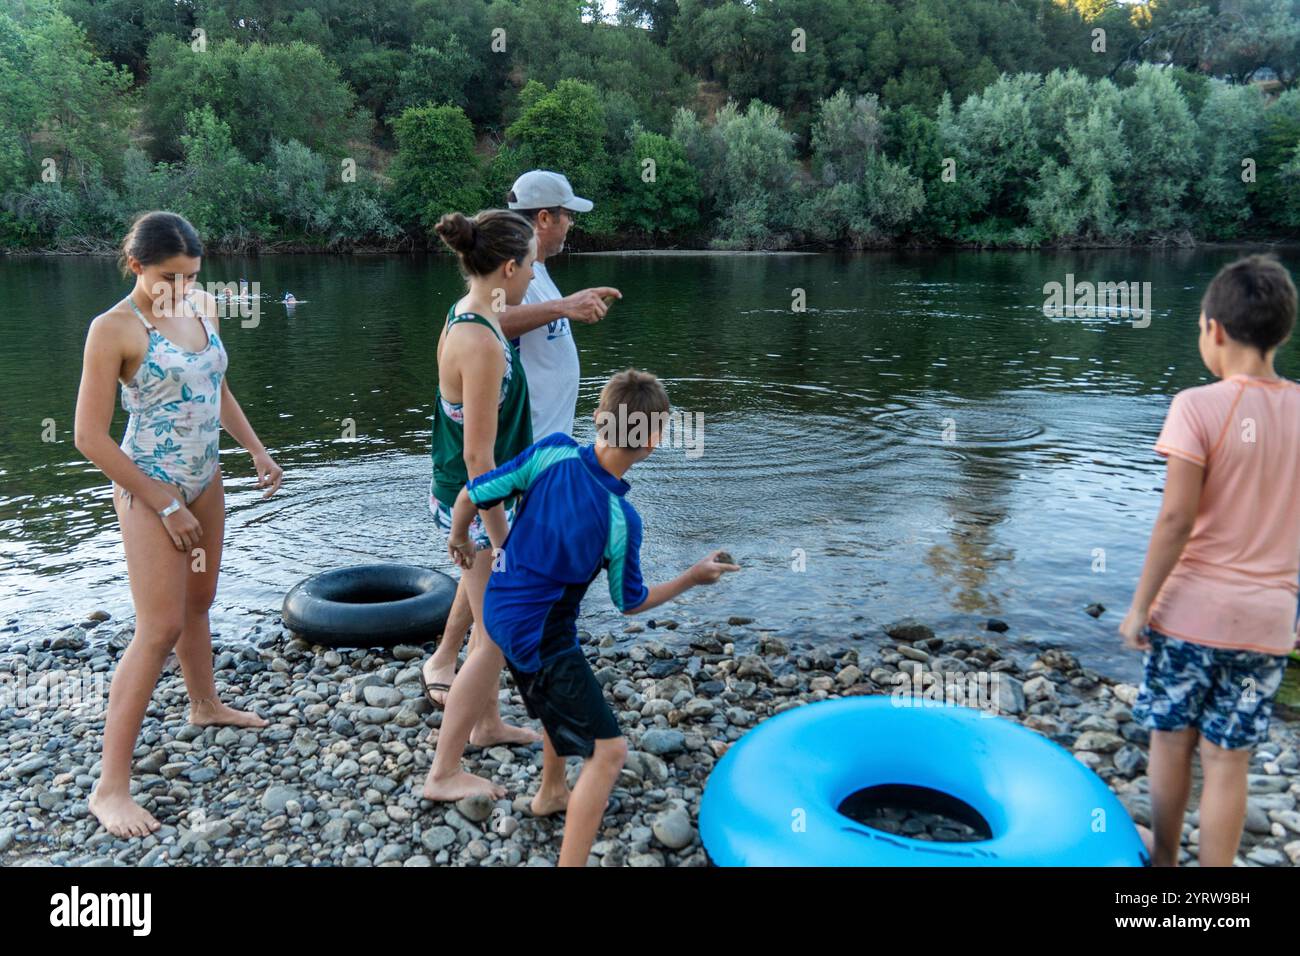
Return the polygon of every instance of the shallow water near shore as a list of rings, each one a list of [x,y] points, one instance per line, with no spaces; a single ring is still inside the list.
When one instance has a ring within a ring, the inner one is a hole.
[[[582,362],[577,437],[588,440],[598,390],[610,373],[631,364],[659,373],[678,409],[704,423],[694,448],[666,447],[631,472],[632,500],[646,519],[644,566],[651,580],[667,578],[714,547],[727,547],[745,571],[660,612],[661,617],[753,617],[762,625],[809,638],[869,637],[899,617],[915,616],[943,634],[981,634],[990,616],[1006,621],[1008,645],[1063,644],[1099,670],[1132,679],[1139,659],[1121,651],[1114,630],[1135,584],[1163,481],[1163,463],[1150,449],[1174,391],[1210,380],[1196,353],[1195,322],[1201,290],[1216,270],[1242,250],[1124,252],[887,253],[858,256],[563,256],[549,264],[562,291],[609,283],[625,293],[604,322],[575,329]],[[215,629],[234,637],[248,618],[277,610],[287,588],[311,573],[343,565],[388,560],[449,568],[426,508],[436,332],[461,286],[453,264],[442,256],[207,258],[199,281],[257,280],[265,297],[291,291],[306,302],[291,311],[264,298],[257,327],[223,322],[232,389],[287,475],[281,494],[262,502],[246,454],[222,438],[229,514]],[[72,423],[86,324],[129,290],[108,258],[0,260],[0,382],[0,627],[0,643],[104,609],[120,620],[132,611],[107,481],[72,445]],[[1152,322],[1138,329],[1126,313],[1055,319],[1043,316],[1044,284],[1067,279],[1152,283]],[[599,581],[586,603],[595,626],[615,619]],[[1280,374],[1300,375],[1294,344],[1279,359]],[[1095,601],[1107,609],[1097,620],[1083,610]],[[120,438],[126,415],[118,408],[112,433]],[[807,311],[791,311],[801,289]]]

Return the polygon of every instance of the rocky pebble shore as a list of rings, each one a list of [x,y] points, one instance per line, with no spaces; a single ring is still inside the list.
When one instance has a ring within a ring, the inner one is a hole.
[[[541,747],[495,747],[467,752],[466,768],[504,784],[509,798],[434,805],[419,795],[434,749],[427,739],[442,717],[421,695],[417,669],[433,646],[344,651],[309,645],[269,617],[235,641],[214,639],[218,686],[228,704],[257,711],[272,723],[260,731],[190,726],[182,675],[170,665],[153,696],[135,756],[133,790],[164,826],[144,840],[116,840],[87,813],[87,799],[98,775],[105,700],[53,693],[62,672],[104,682],[132,632],[102,617],[40,637],[25,635],[0,651],[0,712],[0,865],[555,865],[563,819],[531,817],[528,805],[541,773]],[[636,623],[598,637],[583,632],[584,647],[629,739],[629,753],[589,861],[600,866],[700,866],[708,863],[696,826],[701,795],[711,769],[731,744],[768,716],[814,701],[853,695],[893,693],[901,674],[995,674],[998,711],[1063,745],[1107,782],[1139,823],[1149,823],[1146,733],[1130,719],[1137,688],[1099,675],[1062,648],[1016,650],[1004,638],[940,636],[911,620],[837,644],[764,628],[746,617],[720,622],[662,620]],[[1275,717],[1269,742],[1258,747],[1251,766],[1249,808],[1239,865],[1284,866],[1300,862],[1300,752],[1296,724]],[[882,808],[872,816],[873,825],[927,839],[971,839],[961,824],[929,814]],[[502,699],[507,721],[526,722],[524,708],[503,676]],[[1198,835],[1194,808],[1184,828],[1184,863],[1194,862]],[[13,697],[17,686],[47,689],[41,707]],[[581,766],[570,760],[570,783]]]

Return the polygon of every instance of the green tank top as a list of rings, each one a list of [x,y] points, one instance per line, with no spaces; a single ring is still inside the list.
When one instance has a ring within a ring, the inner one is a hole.
[[[517,349],[504,339],[488,319],[475,313],[454,314],[454,305],[449,309],[446,327],[463,322],[471,322],[487,326],[501,342],[506,363],[498,400],[497,432],[494,447],[494,463],[501,465],[513,458],[533,443],[528,389],[523,365]],[[440,502],[451,508],[460,491],[469,480],[464,457],[464,423],[463,404],[449,403],[438,388],[432,430],[432,451],[433,473],[431,494]]]

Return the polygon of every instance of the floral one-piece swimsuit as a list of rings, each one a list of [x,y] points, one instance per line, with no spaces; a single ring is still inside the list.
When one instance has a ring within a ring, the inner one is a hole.
[[[208,337],[205,347],[196,353],[182,349],[161,334],[128,296],[128,301],[148,332],[148,345],[143,361],[130,381],[122,384],[122,406],[130,415],[121,448],[146,475],[179,488],[187,504],[194,501],[219,472],[220,400],[224,374],[228,365],[227,353],[210,322],[185,299],[189,313],[200,320]],[[129,504],[130,496],[123,488],[122,494]]]

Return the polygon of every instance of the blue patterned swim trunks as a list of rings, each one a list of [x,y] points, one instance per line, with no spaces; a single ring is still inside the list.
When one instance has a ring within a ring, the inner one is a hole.
[[[1173,638],[1147,628],[1150,647],[1145,658],[1143,679],[1132,715],[1148,729],[1173,731],[1195,726],[1206,740],[1224,749],[1238,749],[1252,746],[1266,739],[1274,701],[1285,672],[1287,657],[1211,647]]]

